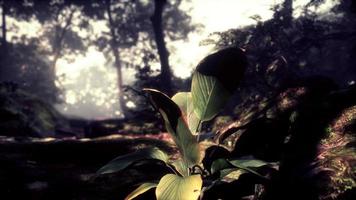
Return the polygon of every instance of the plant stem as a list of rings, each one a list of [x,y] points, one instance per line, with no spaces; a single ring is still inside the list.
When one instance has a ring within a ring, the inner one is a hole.
[[[202,124],[202,120],[199,120],[199,121],[196,132],[198,132],[197,136],[197,140],[199,143],[199,139],[201,132]]]

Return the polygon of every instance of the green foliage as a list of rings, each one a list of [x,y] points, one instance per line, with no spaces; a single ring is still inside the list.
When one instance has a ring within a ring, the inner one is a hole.
[[[235,48],[228,48],[210,55],[203,60],[198,66],[193,76],[191,88],[192,100],[194,106],[194,110],[198,117],[202,121],[208,121],[215,117],[221,108],[224,106],[231,95],[236,89],[242,78],[247,64],[246,57],[241,49]]]
[[[147,149],[142,149],[130,154],[120,156],[114,159],[104,166],[98,170],[97,174],[104,174],[117,172],[122,170],[126,168],[132,164],[139,161],[147,159],[156,159],[165,162],[167,162],[168,158],[168,156],[162,151],[157,148],[145,148]]]
[[[146,192],[147,191],[158,186],[157,185],[156,183],[144,183],[141,185],[127,196],[125,199],[125,200],[129,200],[133,199],[139,195]]]
[[[156,190],[156,194],[157,200],[195,200],[199,197],[202,186],[202,180],[200,175],[193,175],[186,177],[176,176],[178,175],[172,174],[168,174],[163,177],[162,178],[159,183]]]
[[[197,116],[194,111],[191,92],[179,92],[172,97],[172,100],[179,106],[182,111],[184,115],[189,128],[193,135],[196,135],[196,133],[200,124],[199,118]]]
[[[263,178],[264,177],[257,172],[256,173],[256,169],[268,165],[268,163],[261,160],[256,159],[252,157],[248,158],[241,158],[228,160],[228,159],[221,158],[213,161],[212,165],[211,166],[211,174],[220,173],[220,177],[222,178],[235,171],[240,171],[240,174],[248,172]]]
[[[169,97],[160,92],[156,90],[150,89],[144,89],[150,94],[150,99],[154,106],[159,111],[163,118],[165,123],[165,127],[172,136],[181,154],[184,161],[188,167],[192,166],[199,163],[200,156],[199,153],[199,147],[197,141],[190,131],[184,119],[183,114],[178,105],[173,102]]]
[[[194,110],[198,117],[202,121],[208,121],[215,117],[219,111],[225,104],[230,95],[229,93],[217,79],[216,77],[206,76],[198,72],[193,75],[192,86],[192,98],[193,104],[195,109]]]
[[[193,76],[191,92],[182,92],[178,93],[171,98],[158,90],[150,89],[144,89],[154,107],[161,115],[164,121],[165,127],[172,137],[180,153],[178,160],[169,160],[165,154],[157,148],[140,150],[136,152],[116,158],[98,171],[99,174],[112,173],[116,172],[129,168],[132,163],[143,161],[160,160],[173,172],[157,178],[158,184],[152,182],[144,183],[126,197],[126,199],[131,199],[157,186],[156,190],[156,196],[158,200],[194,200],[198,199],[202,191],[202,187],[208,188],[221,181],[225,176],[229,175],[235,180],[239,178],[234,172],[238,170],[238,174],[249,173],[260,177],[264,177],[255,170],[268,164],[264,161],[258,160],[252,157],[244,158],[228,158],[230,152],[220,147],[213,146],[210,148],[211,152],[206,153],[204,159],[201,158],[201,145],[198,141],[201,123],[213,119],[223,107],[239,83],[246,66],[246,59],[241,50],[236,48],[228,48],[207,57],[199,64]],[[233,77],[227,76],[227,79],[222,79],[223,74],[233,72],[238,73]],[[207,184],[203,185],[203,179],[207,179]],[[215,176],[218,172],[221,176]]]

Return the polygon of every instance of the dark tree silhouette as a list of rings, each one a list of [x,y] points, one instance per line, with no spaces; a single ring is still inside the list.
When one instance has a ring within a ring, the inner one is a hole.
[[[167,0],[155,0],[155,7],[153,15],[151,16],[151,20],[154,33],[155,41],[155,42],[157,46],[158,53],[161,66],[160,80],[162,85],[166,85],[163,89],[163,91],[170,95],[172,94],[172,74],[169,63],[169,53],[166,47],[166,45],[164,39],[163,25],[162,18],[162,14],[164,10],[165,5],[167,4]]]
[[[4,68],[5,60],[7,58],[7,54],[6,56],[8,50],[7,49],[7,30],[6,20],[7,10],[6,6],[4,2],[3,1],[1,6],[2,10],[2,16],[1,14],[2,24],[1,28],[2,34],[0,50],[3,52],[1,56],[0,54],[1,62],[2,60],[3,64],[0,64],[0,80],[2,80],[4,79],[4,75],[6,72]]]
[[[122,55],[124,53],[131,48],[137,48],[138,44],[143,44],[138,51],[133,51],[137,53],[130,56],[141,62],[141,68],[147,67],[147,57],[154,57],[154,59],[149,58],[149,60],[155,60],[157,51],[161,65],[161,69],[158,77],[153,77],[159,80],[160,89],[171,94],[172,88],[172,75],[169,63],[169,54],[165,44],[164,32],[167,32],[167,39],[173,40],[184,39],[189,32],[198,28],[190,23],[190,17],[178,8],[181,1],[176,1],[172,3],[165,1],[158,1],[145,3],[138,1],[103,0],[98,2],[92,1],[71,1],[74,5],[83,6],[83,13],[91,19],[99,19],[106,20],[109,29],[108,33],[105,32],[101,35],[97,37],[95,42],[100,50],[104,52],[109,57],[113,57],[113,62],[118,74],[118,81],[119,97],[120,103],[124,116],[129,117],[130,113],[126,105],[128,98],[124,91],[125,85],[122,78],[124,68],[135,66],[134,64],[125,62]],[[107,17],[103,14],[106,13]]]
[[[6,19],[7,11],[7,7],[5,3],[6,2],[2,2],[2,40],[1,40],[4,47],[6,50],[7,42],[7,33],[6,28],[7,30]]]
[[[71,9],[69,12],[69,16],[66,18],[65,22],[64,27],[61,27],[61,25],[59,21],[58,22],[59,14],[60,13],[57,14],[55,27],[54,31],[55,30],[54,34],[55,34],[54,38],[54,42],[52,45],[52,53],[54,57],[52,63],[51,69],[53,74],[55,74],[56,70],[56,66],[57,62],[61,55],[61,51],[63,47],[63,41],[65,38],[66,33],[72,22],[74,11],[75,13],[75,9]]]
[[[221,38],[217,43],[218,48],[229,46],[239,46],[245,48],[250,60],[250,66],[245,83],[259,86],[253,90],[266,94],[280,87],[288,87],[288,83],[303,77],[316,74],[329,76],[342,85],[346,85],[356,76],[353,64],[355,61],[352,55],[355,51],[356,42],[355,31],[355,16],[350,9],[351,1],[343,1],[336,5],[328,14],[332,16],[320,16],[309,8],[312,6],[319,6],[325,1],[313,1],[304,8],[301,16],[297,18],[293,18],[293,1],[286,0],[274,8],[274,15],[272,19],[262,22],[257,20],[257,24],[239,29],[232,29],[223,33],[215,33]],[[338,12],[343,14],[337,17]]]
[[[111,0],[107,0],[105,1],[106,11],[108,15],[108,21],[110,32],[111,37],[110,40],[110,45],[115,61],[114,59],[114,64],[117,70],[118,81],[119,99],[121,111],[124,115],[126,118],[128,114],[124,93],[123,77],[121,62],[119,51],[118,52],[119,45],[117,41],[119,37],[116,33],[115,27],[115,23],[112,14],[112,2]]]

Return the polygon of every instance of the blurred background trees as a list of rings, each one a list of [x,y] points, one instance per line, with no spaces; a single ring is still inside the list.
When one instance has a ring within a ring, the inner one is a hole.
[[[1,26],[0,81],[13,81],[22,88],[53,104],[68,102],[68,99],[74,99],[82,103],[103,101],[97,90],[81,84],[100,77],[90,76],[88,70],[77,77],[84,80],[73,83],[85,88],[86,94],[82,92],[70,97],[71,91],[64,91],[63,81],[67,78],[59,72],[57,67],[65,61],[70,64],[79,56],[85,56],[90,49],[94,49],[104,54],[106,65],[116,70],[116,89],[110,87],[110,90],[117,90],[116,95],[107,95],[113,102],[119,104],[120,113],[111,116],[132,118],[148,107],[139,92],[144,87],[155,87],[170,94],[185,87],[183,82],[190,82],[175,77],[172,73],[175,63],[170,63],[167,44],[187,38],[189,33],[199,30],[200,24],[193,24],[188,13],[181,9],[182,0],[171,1],[163,0],[148,1],[142,0],[91,0],[87,1],[75,0],[53,0],[49,1],[31,0],[19,0],[11,1],[1,0]],[[337,1],[312,0],[297,7],[298,1],[284,0],[274,5],[272,18],[264,22],[259,15],[251,16],[255,24],[212,34],[201,44],[213,44],[218,49],[230,46],[238,46],[245,49],[250,60],[250,66],[244,84],[256,93],[269,95],[303,77],[313,75],[328,76],[342,86],[354,83],[355,72],[354,68],[355,36],[355,4],[352,0]],[[23,28],[22,22],[29,22],[36,32],[31,34]],[[331,11],[322,12],[323,6],[333,4]],[[98,68],[95,73],[104,75]],[[112,82],[112,78],[108,78],[106,82]],[[128,77],[131,81],[127,82]]]
[[[1,81],[11,81],[52,103],[59,103],[63,101],[61,93],[61,77],[56,74],[56,67],[60,58],[71,62],[77,55],[85,53],[88,48],[92,46],[104,53],[108,65],[112,65],[117,71],[118,100],[122,116],[129,117],[129,110],[126,103],[134,100],[125,95],[124,70],[128,68],[137,69],[150,68],[151,63],[161,61],[160,69],[152,77],[152,81],[146,87],[153,86],[155,81],[159,82],[162,90],[169,92],[173,90],[172,75],[168,61],[169,53],[164,41],[184,39],[190,31],[195,30],[197,26],[190,23],[190,17],[184,12],[179,9],[180,0],[170,2],[162,1],[128,1],[124,0],[80,1],[71,1],[67,0],[59,1],[30,1],[19,0],[15,1],[1,1],[2,11],[1,64]],[[9,19],[19,22],[24,21],[38,24],[41,28],[35,36],[29,37],[26,32],[21,32],[20,28],[13,24],[10,28],[8,24]],[[103,30],[93,30],[98,28],[97,21],[104,22]],[[13,37],[8,37],[8,32],[12,32]]]
[[[301,82],[307,77],[315,76],[328,78],[342,88],[355,83],[356,72],[355,67],[356,43],[355,2],[350,0],[342,1],[309,1],[301,6],[295,6],[300,2],[291,0],[285,0],[271,8],[274,14],[270,20],[262,21],[260,15],[254,15],[250,17],[257,22],[255,24],[220,32],[212,33],[206,40],[202,41],[202,45],[213,44],[217,50],[231,46],[236,46],[244,48],[249,58],[249,67],[243,84],[229,107],[231,112],[235,106],[243,101],[248,104],[252,102],[273,97],[281,91],[289,87],[291,87]],[[330,10],[323,10],[327,6],[331,6]]]
[[[276,91],[282,87],[286,88],[291,84],[301,78],[308,76],[316,75],[329,77],[341,86],[346,86],[353,83],[356,76],[355,64],[356,40],[355,5],[354,1],[333,1],[334,6],[330,10],[325,13],[320,13],[318,9],[326,4],[326,1],[311,1],[297,10],[293,9],[293,4],[296,1],[286,0],[273,8],[274,14],[272,19],[265,21],[260,21],[260,16],[257,15],[250,17],[257,21],[256,25],[252,25],[236,29],[231,29],[225,32],[218,32],[211,35],[218,36],[219,40],[206,40],[207,43],[211,42],[216,44],[216,48],[223,48],[229,46],[239,46],[245,49],[249,57],[250,65],[248,76],[245,80],[256,89],[260,92],[265,93]]]

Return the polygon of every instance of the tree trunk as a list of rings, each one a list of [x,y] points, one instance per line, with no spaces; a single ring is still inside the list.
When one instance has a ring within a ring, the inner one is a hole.
[[[2,41],[1,43],[3,47],[7,46],[7,32],[6,28],[7,30],[6,20],[7,8],[6,10],[5,2],[3,2],[2,5]]]
[[[56,66],[57,62],[60,57],[62,49],[63,41],[68,28],[71,24],[72,23],[73,15],[75,11],[75,9],[74,9],[72,10],[71,10],[70,14],[65,23],[65,26],[59,30],[57,32],[57,29],[55,35],[56,33],[55,43],[53,47],[53,53],[54,57],[51,68],[51,71],[54,76],[56,75]],[[61,26],[60,23],[56,24],[60,27]],[[59,12],[58,15],[60,14]]]
[[[293,0],[285,0],[283,3],[283,8],[282,13],[283,11],[282,15],[285,26],[287,26],[287,27],[291,25],[293,17]]]
[[[161,66],[160,81],[162,86],[161,90],[170,95],[172,94],[172,73],[170,69],[169,60],[169,55],[164,39],[164,34],[162,24],[162,15],[164,7],[167,2],[167,0],[155,0],[154,2],[155,8],[154,12],[150,19],[153,27],[154,35],[157,48],[159,56]]]
[[[126,118],[130,117],[129,116],[128,108],[127,108],[124,94],[124,90],[122,75],[122,70],[119,52],[118,49],[117,37],[115,31],[114,22],[112,17],[111,6],[111,0],[107,0],[105,1],[106,5],[106,9],[108,14],[109,25],[111,37],[111,50],[113,54],[115,60],[114,63],[117,70],[118,82],[119,101],[121,112],[124,116]]]
[[[5,3],[6,2],[2,2],[2,17],[2,28],[1,26],[2,35],[0,48],[2,52],[0,56],[1,60],[0,67],[0,81],[4,81],[6,79],[7,75],[6,71],[7,63],[8,52],[7,35],[7,26],[6,21],[7,9]]]

